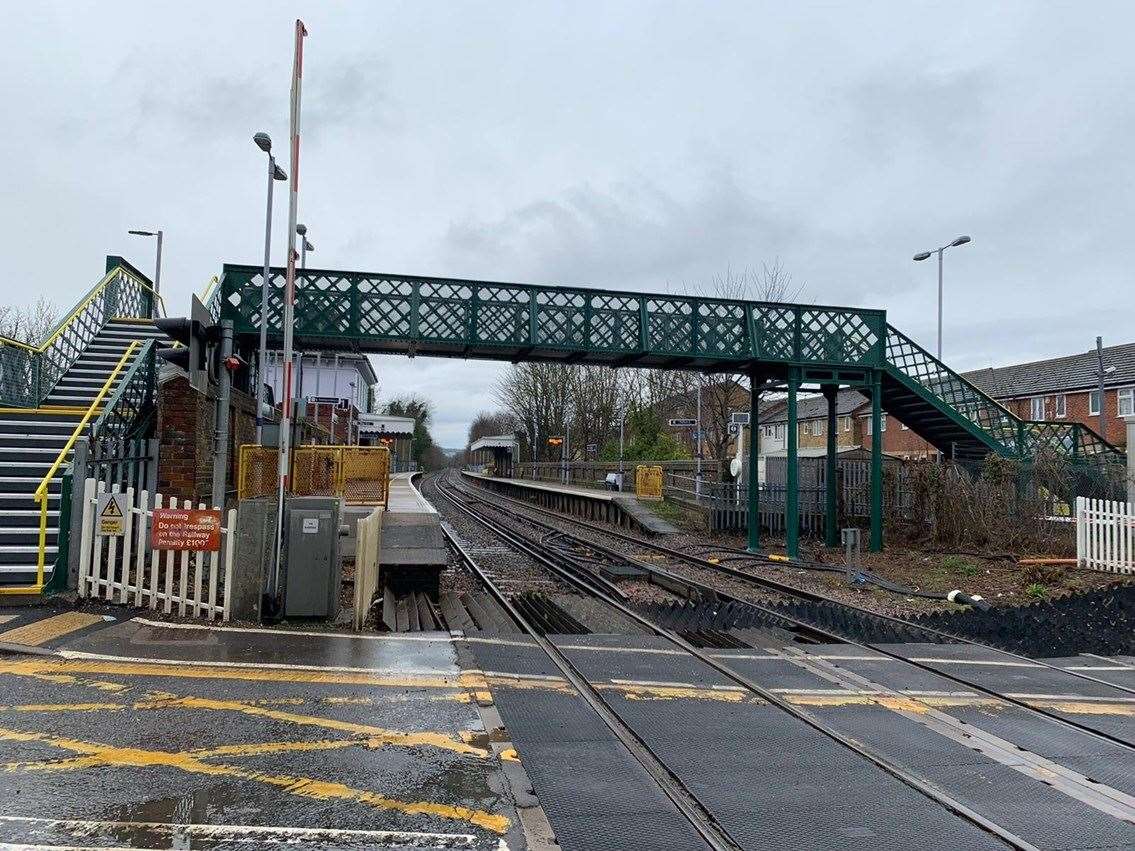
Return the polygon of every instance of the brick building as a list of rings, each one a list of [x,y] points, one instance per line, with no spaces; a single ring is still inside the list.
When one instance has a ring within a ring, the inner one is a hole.
[[[1126,445],[1126,416],[1135,416],[1135,342],[1103,348],[1105,435],[1100,430],[1100,402],[1098,386],[1099,355],[1094,351],[1010,366],[971,371],[963,374],[965,378],[1022,419],[1081,423],[1090,427],[1114,445],[1122,447]]]

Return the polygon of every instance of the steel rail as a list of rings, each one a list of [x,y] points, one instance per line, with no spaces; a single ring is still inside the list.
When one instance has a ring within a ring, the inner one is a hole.
[[[893,615],[874,611],[849,602],[837,601],[818,593],[798,588],[783,582],[759,576],[648,540],[594,523],[576,518],[478,487],[481,491],[524,508],[612,537],[654,550],[697,567],[723,573],[737,579],[815,602],[822,602],[844,607],[867,617],[886,620],[894,624],[960,643],[999,653],[1012,659],[1068,674],[1079,679],[1110,687],[1135,696],[1135,688],[1129,687],[990,645],[974,639],[915,622]],[[727,548],[731,551],[747,553],[755,563],[780,568],[793,565],[791,561],[770,558],[765,555]]]
[[[1025,851],[1039,851],[1037,847],[955,799],[934,784],[909,771],[867,745],[846,735],[699,649],[672,631],[655,623],[628,606],[604,594],[592,592],[597,599],[671,643],[755,695],[872,763],[878,768],[982,830],[1000,839],[1011,847]],[[438,491],[461,511],[542,564],[551,566],[552,560],[540,552],[539,545],[487,518],[455,499],[439,485]]]
[[[449,528],[443,524],[442,533],[463,563],[477,578],[495,600],[547,656],[580,696],[604,723],[709,846],[717,851],[740,851],[741,847],[717,821],[709,810],[665,764],[649,746],[606,702],[597,690],[563,652],[538,631],[476,562]],[[456,506],[461,507],[439,487],[438,491]]]
[[[855,640],[751,601],[734,598],[737,602],[802,628],[826,634],[830,639],[874,652],[916,667],[1043,717],[1062,726],[1127,749],[1135,750],[1135,743],[1123,738],[1068,718],[1013,696],[885,648],[877,644]],[[956,640],[952,635],[925,628],[917,624],[837,601],[807,592],[810,598],[836,606],[842,606],[872,618],[881,618],[910,628]],[[657,567],[604,547],[594,542],[576,539],[590,547],[615,555],[647,572],[658,571]],[[646,547],[651,547],[670,554],[681,555],[678,551],[618,533],[610,533],[621,538],[626,538]],[[1027,657],[1016,657],[1026,662],[1072,674],[1080,674],[1046,663],[1041,663]],[[1014,656],[1016,655],[971,640],[961,639],[962,643]],[[759,584],[763,584],[762,580],[739,571],[727,569],[729,573],[742,580],[749,579]],[[556,528],[533,518],[523,518],[529,522],[545,528]],[[697,566],[713,569],[722,567],[705,561]],[[1131,691],[1099,679],[1101,684],[1124,691]],[[605,531],[591,524],[585,524],[597,531]],[[543,513],[547,510],[525,505]],[[510,497],[494,494],[499,497],[512,501]],[[1086,680],[1097,681],[1096,678],[1084,676]],[[670,577],[675,575],[666,573]],[[482,500],[486,504],[492,504]]]

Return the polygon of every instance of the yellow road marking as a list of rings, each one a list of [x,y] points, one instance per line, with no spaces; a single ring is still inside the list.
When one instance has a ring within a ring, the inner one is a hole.
[[[419,732],[396,731],[379,727],[317,716],[303,715],[235,701],[188,696],[182,697],[175,695],[156,695],[153,699],[133,704],[135,709],[158,709],[175,708],[229,711],[291,723],[303,726],[315,726],[367,737],[372,741],[407,747],[420,746],[430,746],[452,751],[459,754],[486,757],[488,752],[451,735],[431,731]]]
[[[231,765],[209,763],[188,752],[166,752],[133,747],[119,747],[0,727],[0,739],[27,742],[40,742],[79,754],[77,759],[63,761],[68,769],[99,766],[132,767],[168,767],[190,773],[238,778],[262,783],[299,796],[320,800],[347,800],[414,815],[429,815],[468,822],[500,834],[507,831],[511,823],[506,816],[462,806],[418,801],[403,801],[389,798],[367,790],[355,789],[342,784],[295,776],[269,774],[246,770]],[[2,765],[4,771],[29,771],[34,763]],[[61,763],[57,762],[50,767],[55,770]]]
[[[39,646],[72,632],[103,622],[103,617],[81,612],[69,612],[44,618],[5,631],[0,633],[0,641],[28,646]]]

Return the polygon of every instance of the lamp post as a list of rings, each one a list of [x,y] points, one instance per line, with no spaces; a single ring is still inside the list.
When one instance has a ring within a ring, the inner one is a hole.
[[[263,428],[263,410],[265,403],[265,374],[267,359],[267,339],[268,307],[270,292],[270,258],[273,192],[274,182],[287,180],[287,175],[277,164],[271,151],[272,141],[268,133],[258,132],[253,138],[255,144],[264,152],[268,154],[268,177],[264,253],[261,294],[259,349],[258,355],[256,401],[256,444],[262,444]]]
[[[971,242],[971,236],[963,235],[958,237],[947,245],[931,251],[920,252],[912,258],[917,262],[928,259],[935,252],[938,256],[938,332],[937,357],[940,362],[942,358],[942,332],[943,310],[943,252],[950,247],[957,247]]]
[[[134,229],[128,231],[128,234],[147,237],[156,237],[156,255],[155,272],[153,284],[153,288],[155,295],[153,310],[154,315],[157,316],[159,304],[157,297],[160,293],[160,282],[163,236],[163,230],[150,231]]]
[[[314,246],[307,238],[308,229],[303,223],[296,225],[296,232],[301,238],[301,269],[306,269],[306,252],[315,250]]]
[[[1097,381],[1097,390],[1099,402],[1098,419],[1098,428],[1100,436],[1107,441],[1107,422],[1105,410],[1105,377],[1115,371],[1115,365],[1104,368],[1104,362],[1102,340],[1102,336],[1097,336],[1096,345],[1097,367],[1096,371]]]

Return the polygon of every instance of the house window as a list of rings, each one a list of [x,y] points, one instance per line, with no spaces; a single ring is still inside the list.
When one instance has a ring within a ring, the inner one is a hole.
[[[901,430],[909,430],[909,426],[904,423],[900,423],[900,426]]]
[[[1100,414],[1100,398],[1098,390],[1094,390],[1089,393],[1089,415],[1095,416]]]
[[[1054,416],[1057,418],[1065,418],[1067,415],[1067,404],[1066,395],[1062,394],[1054,396]]]
[[[1130,416],[1135,415],[1135,388],[1126,388],[1118,391],[1117,396],[1117,412],[1118,416]]]
[[[1030,401],[1030,418],[1033,420],[1045,420],[1045,397],[1033,397]]]
[[[884,414],[881,418],[881,432],[885,432],[887,429],[888,421],[889,417]]]
[[[813,420],[813,434],[816,436],[821,436],[825,434],[826,428],[826,424],[824,420]]]
[[[872,419],[869,417],[864,418],[865,432],[866,435],[870,435],[873,433],[872,424]],[[887,428],[887,417],[884,415],[881,419],[881,432],[885,432]]]
[[[842,430],[845,432],[850,432],[851,430],[852,421],[850,416],[844,416],[842,419]]]

